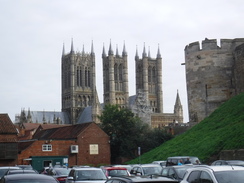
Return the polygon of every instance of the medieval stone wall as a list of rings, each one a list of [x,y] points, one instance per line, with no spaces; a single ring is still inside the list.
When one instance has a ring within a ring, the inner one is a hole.
[[[189,122],[199,122],[209,115],[221,104],[229,99],[236,94],[235,89],[236,88],[235,84],[234,71],[233,69],[235,64],[233,54],[236,47],[244,43],[244,39],[221,39],[219,47],[216,39],[204,39],[201,45],[197,42],[191,43],[185,47],[185,59],[186,79],[188,100],[189,118]],[[242,69],[237,66],[240,70],[236,73],[243,75],[241,71]],[[236,58],[239,57],[237,53],[240,53],[236,50]],[[239,83],[243,83],[241,80]],[[236,63],[239,64],[239,61]]]

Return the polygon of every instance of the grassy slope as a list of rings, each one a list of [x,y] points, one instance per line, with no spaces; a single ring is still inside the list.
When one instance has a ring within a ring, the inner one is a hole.
[[[186,155],[197,156],[202,162],[206,162],[212,156],[218,154],[221,150],[240,149],[244,148],[244,93],[239,95],[232,98],[228,101],[223,104],[208,117],[198,124],[193,127],[182,135],[177,136],[173,139],[150,151],[140,156],[140,163],[138,158],[127,162],[128,164],[141,163],[150,163],[156,160],[165,160],[168,156]]]

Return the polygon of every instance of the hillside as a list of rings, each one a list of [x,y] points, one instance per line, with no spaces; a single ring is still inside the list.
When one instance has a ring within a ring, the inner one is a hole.
[[[242,149],[244,148],[244,93],[239,95],[232,98],[228,101],[223,104],[217,109],[209,116],[186,132],[182,134],[154,149],[140,156],[140,163],[138,158],[127,162],[128,164],[143,163],[150,163],[156,160],[164,160],[170,156],[186,155],[197,156],[203,163],[207,163],[210,157],[218,154],[221,150]]]

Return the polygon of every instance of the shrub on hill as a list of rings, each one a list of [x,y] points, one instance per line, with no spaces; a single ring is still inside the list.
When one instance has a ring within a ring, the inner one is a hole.
[[[244,93],[239,95],[232,98],[223,104],[217,109],[209,116],[186,132],[164,143],[160,146],[150,151],[131,161],[127,162],[128,164],[143,163],[149,163],[156,160],[165,160],[171,156],[183,156],[187,155],[192,156],[197,156],[203,163],[207,163],[210,157],[218,154],[221,150],[225,150],[240,149],[244,148],[244,97]]]

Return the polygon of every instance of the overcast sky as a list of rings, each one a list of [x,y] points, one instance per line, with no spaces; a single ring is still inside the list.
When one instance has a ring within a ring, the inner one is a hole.
[[[86,52],[90,52],[92,40],[96,57],[96,80],[100,103],[103,102],[102,57],[101,59],[103,43],[107,52],[111,41],[114,52],[117,44],[121,55],[124,42],[128,53],[129,81],[129,95],[135,95],[135,60],[136,46],[141,59],[144,42],[148,53],[150,46],[151,57],[156,58],[158,45],[159,45],[163,63],[163,96],[165,113],[172,113],[178,89],[184,112],[184,122],[188,122],[188,112],[185,73],[185,67],[180,64],[184,62],[184,49],[187,44],[197,41],[201,42],[204,38],[213,39],[231,39],[244,37],[244,0],[206,0],[202,1],[190,0],[86,0],[0,0],[0,20],[1,24],[0,31],[0,57],[1,61],[0,70],[0,113],[8,113],[14,123],[15,114],[21,113],[21,109],[29,109],[35,111],[61,111],[61,59],[63,43],[67,54],[70,50],[72,37],[75,51],[82,51],[83,44]]]

